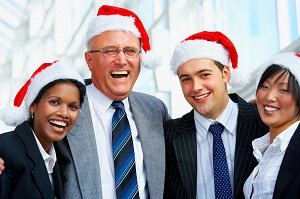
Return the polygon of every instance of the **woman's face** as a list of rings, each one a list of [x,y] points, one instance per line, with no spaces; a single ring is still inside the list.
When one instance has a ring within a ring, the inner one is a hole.
[[[279,77],[281,73],[278,73],[268,78],[258,89],[256,93],[257,105],[259,113],[263,122],[270,127],[270,132],[275,132],[278,134],[287,128],[296,121],[298,120],[297,112],[298,108],[296,104],[296,100],[293,97],[291,92],[288,87],[289,74]]]
[[[42,145],[47,152],[49,150],[53,141],[58,141],[63,139],[73,126],[77,119],[79,111],[80,105],[80,93],[78,87],[72,83],[60,82],[51,87],[47,90],[45,92],[38,103],[35,103],[30,106],[30,111],[33,115],[33,130]]]

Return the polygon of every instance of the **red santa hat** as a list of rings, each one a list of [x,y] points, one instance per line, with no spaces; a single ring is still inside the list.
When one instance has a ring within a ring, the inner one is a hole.
[[[142,65],[147,68],[154,69],[160,65],[160,60],[156,54],[150,49],[149,37],[141,21],[137,15],[133,12],[129,10],[123,8],[106,5],[104,5],[99,8],[97,16],[91,20],[88,26],[86,40],[87,45],[94,36],[99,35],[105,31],[114,30],[122,30],[130,32],[137,37],[141,39],[142,47],[143,51],[141,57]]]
[[[16,126],[29,119],[30,115],[29,110],[30,106],[37,96],[42,88],[48,84],[56,80],[63,79],[70,79],[75,80],[85,85],[84,81],[80,75],[76,71],[76,70],[61,62],[56,61],[52,63],[44,63],[35,71],[18,92],[14,100],[14,107],[5,108],[1,113],[1,118],[5,124],[12,126]],[[24,104],[22,107],[23,102],[24,100]]]
[[[171,71],[177,74],[178,67],[190,60],[195,59],[201,58],[205,58],[217,61],[224,65],[229,66],[231,74],[230,77],[229,85],[235,88],[239,88],[243,86],[248,83],[248,74],[240,70],[238,66],[238,55],[234,45],[230,40],[230,39],[220,32],[216,31],[214,32],[204,31],[192,35],[182,41],[176,46],[172,56],[170,64],[171,66]]]
[[[290,70],[290,71],[295,77],[298,82],[299,86],[300,84],[300,54],[297,54],[293,52],[286,52],[284,53],[276,54],[263,63],[260,67],[256,84],[258,87],[258,84],[260,80],[262,75],[268,67],[274,64]]]

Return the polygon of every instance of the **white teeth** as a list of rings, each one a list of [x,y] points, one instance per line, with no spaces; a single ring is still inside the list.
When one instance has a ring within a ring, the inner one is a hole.
[[[112,71],[111,74],[116,75],[127,75],[128,73],[128,71]]]
[[[264,106],[264,109],[269,112],[273,112],[278,111],[278,108],[266,106]]]
[[[59,126],[65,127],[66,125],[67,127],[67,123],[62,121],[52,120],[50,122]]]
[[[195,100],[196,98],[197,100],[206,98],[209,94],[203,94],[205,95],[195,96]]]

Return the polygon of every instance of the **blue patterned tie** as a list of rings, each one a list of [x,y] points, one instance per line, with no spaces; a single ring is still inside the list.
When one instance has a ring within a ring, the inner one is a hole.
[[[209,130],[213,135],[213,162],[214,172],[215,194],[215,198],[218,199],[232,199],[232,192],[230,180],[228,167],[226,158],[226,154],[221,135],[224,129],[223,125],[219,123],[215,123],[210,125]]]
[[[123,102],[119,101],[115,101],[111,104],[116,110],[113,116],[112,121],[112,140],[113,154],[115,173],[115,178],[116,194],[118,199],[124,199],[139,198],[138,188],[136,174],[135,160],[133,144],[130,127],[127,116],[125,111]]]

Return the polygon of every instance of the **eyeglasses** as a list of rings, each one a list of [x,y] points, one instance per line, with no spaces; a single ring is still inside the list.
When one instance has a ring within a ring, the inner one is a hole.
[[[129,58],[134,58],[138,57],[138,56],[141,52],[141,50],[133,47],[127,47],[120,49],[116,47],[107,47],[99,50],[91,50],[87,52],[90,53],[98,53],[98,52],[102,54],[106,58],[113,58],[117,57],[118,54],[122,51],[128,59]]]

